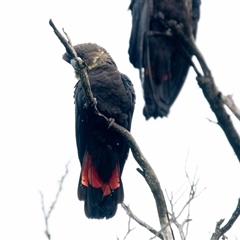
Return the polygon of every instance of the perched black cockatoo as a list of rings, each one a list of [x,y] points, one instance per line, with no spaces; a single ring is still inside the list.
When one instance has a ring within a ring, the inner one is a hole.
[[[80,177],[78,187],[78,199],[85,201],[85,213],[88,218],[93,218],[100,219],[113,217],[116,212],[118,203],[122,203],[124,196],[123,187],[121,177],[125,162],[128,156],[129,148],[126,140],[110,127],[108,123],[100,116],[96,115],[86,107],[85,100],[85,94],[80,80],[76,85],[74,95],[76,120],[75,124],[76,134],[76,140],[81,169]],[[74,47],[77,54],[87,65],[89,79],[93,95],[97,102],[97,109],[107,117],[115,120],[115,122],[130,131],[135,102],[135,94],[133,86],[131,82],[127,76],[119,72],[115,63],[106,50],[96,44],[87,43],[77,45]],[[71,58],[69,54],[65,53],[62,58],[70,64]]]
[[[200,15],[200,0],[192,0],[188,1],[182,0],[132,0],[129,8],[132,13],[132,29],[130,38],[129,51],[130,61],[134,67],[140,69],[140,76],[144,93],[145,105],[143,112],[146,119],[167,116],[172,105],[180,91],[186,78],[191,61],[191,56],[183,47],[178,38],[168,27],[166,21],[173,20],[177,24],[181,25],[185,36],[192,39],[196,37],[197,26]]]

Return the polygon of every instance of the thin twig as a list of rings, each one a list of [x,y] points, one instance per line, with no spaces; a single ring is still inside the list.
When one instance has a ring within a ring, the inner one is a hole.
[[[131,217],[129,216],[128,224],[128,228],[127,232],[124,237],[123,240],[126,240],[131,231],[133,231],[135,228],[136,227],[132,228],[130,227],[131,223]],[[117,240],[121,240],[118,238],[117,236]]]
[[[65,172],[61,179],[60,179],[59,183],[59,187],[56,195],[54,200],[49,208],[48,212],[46,211],[44,201],[44,197],[42,192],[40,191],[39,191],[41,198],[42,211],[44,216],[46,231],[45,229],[45,233],[48,239],[49,240],[51,239],[51,236],[49,230],[48,221],[53,210],[58,200],[60,193],[62,189],[63,183],[68,173],[68,166],[70,162],[70,161],[66,164],[65,168]]]
[[[124,240],[126,240],[127,237],[130,233],[132,231],[136,228],[135,227],[133,228],[130,227],[131,219],[130,215],[129,217],[128,224],[128,230],[126,234],[123,239]]]
[[[187,172],[187,161],[186,159],[185,168],[185,174],[187,179],[190,186],[189,196],[187,201],[183,206],[178,214],[175,213],[175,209],[174,208],[175,204],[179,201],[180,198],[177,198],[177,201],[175,201],[172,193],[171,194],[171,198],[169,195],[166,189],[166,195],[170,204],[171,211],[169,214],[171,217],[170,221],[175,224],[179,232],[180,236],[182,240],[186,240],[188,234],[189,222],[191,221],[190,216],[190,207],[191,203],[196,197],[200,195],[200,194],[203,190],[200,193],[196,194],[197,192],[197,186],[199,182],[199,179],[196,179],[197,174],[197,170],[195,171],[193,179],[190,178],[188,173]],[[182,214],[187,207],[187,215],[185,220],[181,223],[179,223],[179,218]],[[180,194],[182,198],[183,195],[184,194]],[[184,226],[186,230],[184,231]],[[189,156],[189,151],[188,154]]]
[[[209,122],[214,124],[219,125],[219,123],[210,119],[211,118],[206,118]]]
[[[68,40],[67,41],[64,37],[58,30],[51,19],[50,19],[49,23],[50,25],[54,30],[54,32],[58,38],[64,46],[67,52],[72,58],[75,62],[72,65],[74,68],[76,72],[76,75],[78,75],[78,78],[82,80],[82,83],[86,97],[86,107],[90,107],[88,106],[94,107],[96,104],[96,102],[93,96],[90,86],[89,77],[88,79],[87,69],[85,63],[78,57],[76,52],[74,48],[71,43],[71,41],[65,30],[64,33],[67,37]],[[95,109],[96,111],[98,110],[96,109]]]
[[[48,217],[45,210],[44,197],[41,191],[38,193],[40,193],[41,199],[42,210],[44,215],[45,227],[46,227],[45,232],[46,235],[48,239],[49,240],[51,239],[51,236],[49,232],[48,221],[49,215]]]
[[[122,202],[122,206],[130,218],[134,219],[138,224],[142,226],[148,230],[156,236],[163,240],[164,238],[162,234],[162,231],[158,231],[153,228],[149,225],[143,221],[134,214],[129,207],[130,206],[128,206],[123,203]]]

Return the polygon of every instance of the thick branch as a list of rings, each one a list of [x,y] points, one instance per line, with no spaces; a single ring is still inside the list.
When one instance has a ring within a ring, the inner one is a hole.
[[[229,142],[238,158],[238,159],[240,163],[240,138],[235,128],[234,127],[230,117],[226,111],[224,107],[223,102],[221,99],[221,92],[219,92],[214,82],[212,77],[197,77],[198,83],[199,85],[202,89],[205,97],[209,103],[213,112],[214,112],[218,121],[219,126],[221,127],[225,134]]]
[[[190,55],[195,55],[197,59],[201,66],[204,76],[199,75],[199,71],[195,72],[198,74],[197,79],[198,83],[201,88],[206,99],[209,102],[210,106],[216,117],[220,126],[224,132],[238,159],[240,163],[240,139],[239,135],[234,127],[230,117],[226,111],[224,107],[224,103],[222,99],[222,93],[218,89],[215,84],[209,68],[204,58],[195,43],[194,37],[190,38],[183,33],[181,26],[174,21],[169,21],[168,23],[170,28],[172,29],[175,34],[177,34],[181,42],[185,48],[189,51]]]
[[[237,207],[235,211],[233,213],[231,217],[227,223],[224,227],[220,228],[222,223],[224,222],[224,219],[222,219],[218,222],[217,222],[215,231],[212,236],[211,239],[212,240],[217,240],[227,232],[233,225],[235,221],[236,221],[240,214],[240,199],[239,197]]]
[[[127,140],[130,148],[134,157],[143,170],[143,175],[151,190],[155,199],[156,204],[160,221],[161,227],[163,231],[164,240],[167,239],[174,239],[171,227],[169,223],[168,213],[164,196],[157,177],[154,171],[146,159],[141,152],[141,151],[136,142],[132,136],[126,129],[115,123],[111,126]]]
[[[144,171],[143,175],[151,190],[154,196],[157,208],[159,218],[161,227],[163,232],[164,240],[173,240],[174,238],[172,230],[169,222],[168,213],[163,193],[161,189],[160,184],[155,173],[150,165],[141,152],[135,140],[127,130],[116,123],[107,118],[102,114],[98,111],[92,94],[88,78],[86,65],[80,59],[76,57],[76,54],[73,47],[68,43],[71,41],[62,40],[65,38],[61,34],[57,29],[51,19],[49,23],[50,24],[58,38],[63,44],[68,52],[73,58],[75,62],[72,64],[79,78],[84,86],[84,90],[86,95],[86,100],[88,103],[88,107],[93,107],[94,112],[98,115],[103,117],[106,121],[111,122],[111,127],[120,134],[127,140],[128,144],[132,151],[134,157],[143,170]]]

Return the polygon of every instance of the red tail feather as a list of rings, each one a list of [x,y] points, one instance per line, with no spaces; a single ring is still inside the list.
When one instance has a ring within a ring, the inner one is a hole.
[[[80,180],[82,185],[88,187],[90,183],[90,185],[95,188],[102,188],[103,194],[103,196],[107,196],[107,195],[111,194],[112,190],[114,190],[120,187],[120,172],[118,164],[113,171],[110,179],[107,183],[102,181],[100,178],[96,168],[93,164],[92,161],[91,155],[87,154],[86,153],[85,159],[82,170],[81,178]]]

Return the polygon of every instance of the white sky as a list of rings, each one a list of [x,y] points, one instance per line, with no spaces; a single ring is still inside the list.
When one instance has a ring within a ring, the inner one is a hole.
[[[4,240],[27,239],[46,240],[44,233],[45,226],[40,203],[39,190],[43,191],[47,207],[51,204],[58,187],[58,181],[64,172],[66,163],[72,158],[68,175],[58,202],[49,222],[50,231],[53,240],[64,239],[116,239],[117,235],[121,240],[126,233],[128,217],[120,206],[116,216],[110,220],[89,220],[84,216],[83,203],[78,201],[76,193],[80,169],[75,146],[73,90],[76,80],[71,66],[64,62],[61,57],[65,50],[47,23],[51,17],[59,29],[64,28],[74,43],[95,42],[108,50],[122,72],[128,75],[134,84],[137,95],[137,103],[133,122],[132,133],[148,160],[154,168],[163,188],[174,193],[183,185],[188,186],[184,173],[185,160],[189,149],[188,174],[192,177],[197,167],[200,180],[198,190],[208,187],[193,203],[191,210],[192,220],[188,239],[209,239],[215,227],[215,223],[222,218],[229,219],[240,196],[240,166],[222,131],[216,124],[210,123],[207,119],[216,120],[195,81],[195,75],[191,69],[187,81],[168,118],[145,121],[142,115],[143,100],[138,71],[129,63],[127,54],[131,25],[131,14],[127,10],[130,0],[120,0],[36,1],[6,1],[0,0],[1,30],[0,48],[1,110],[1,190],[0,194],[1,208],[1,223],[0,238]],[[197,42],[211,69],[216,82],[221,91],[227,94],[234,94],[235,101],[240,107],[239,59],[240,53],[239,14],[240,0],[203,0]],[[138,216],[154,227],[158,228],[157,215],[152,195],[143,179],[136,170],[137,165],[131,155],[124,168],[123,181],[125,192],[125,201]],[[127,239],[149,239],[152,235],[133,221],[132,227],[137,226]],[[226,235],[231,239],[240,239],[240,219]],[[240,131],[240,123],[233,117],[236,128]],[[180,239],[176,231],[175,238]]]

